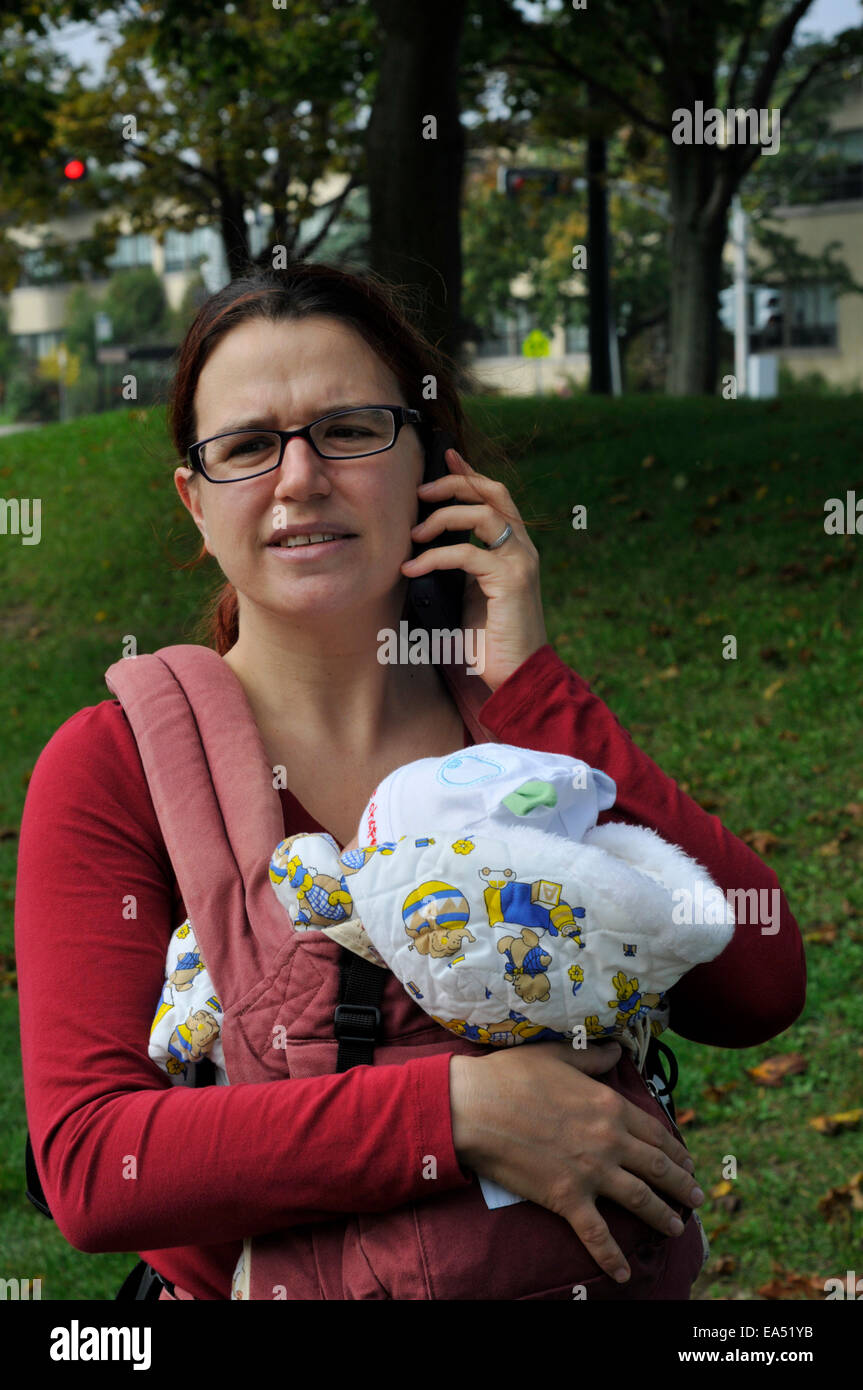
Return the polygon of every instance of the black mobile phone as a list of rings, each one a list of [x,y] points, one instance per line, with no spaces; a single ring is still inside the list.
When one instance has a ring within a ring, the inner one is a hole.
[[[459,569],[434,571],[410,580],[408,590],[411,619],[429,630],[434,628],[453,630],[461,627],[465,572]],[[448,448],[459,448],[452,434],[440,429],[433,429],[427,437],[426,448],[426,465],[423,481],[431,481],[450,472],[444,456]],[[446,531],[424,543],[413,543],[413,558],[427,550],[445,545],[470,542],[470,531]],[[458,499],[447,498],[428,502],[419,500],[418,523],[440,507],[451,504]]]

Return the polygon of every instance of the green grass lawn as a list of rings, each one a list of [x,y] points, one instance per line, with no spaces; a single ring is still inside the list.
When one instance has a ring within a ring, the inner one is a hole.
[[[863,1270],[863,1212],[851,1209],[830,1223],[817,1203],[861,1169],[861,1129],[824,1137],[809,1125],[810,1118],[863,1107],[863,1046],[852,1014],[863,963],[863,738],[860,658],[862,537],[825,534],[824,502],[855,488],[863,498],[863,398],[761,402],[634,398],[476,400],[470,413],[511,446],[521,514],[555,523],[532,531],[543,561],[543,593],[549,637],[564,660],[586,679],[650,756],[736,835],[771,832],[763,856],[776,872],[807,941],[809,988],[804,1015],[781,1037],[743,1052],[707,1047],[665,1034],[680,1062],[677,1109],[695,1111],[684,1132],[705,1191],[722,1181],[725,1155],[737,1158],[736,1209],[728,1212],[717,1195],[702,1208],[713,1257],[693,1292],[701,1300],[756,1296],[775,1270],[819,1281]],[[136,1257],[76,1252],[23,1198],[24,1113],[12,955],[16,841],[27,778],[40,751],[58,725],[80,708],[109,697],[102,676],[132,633],[141,652],[192,639],[200,608],[220,577],[214,569],[179,569],[198,548],[198,535],[175,494],[163,411],[133,409],[0,439],[0,496],[42,498],[42,540],[37,547],[0,535],[3,763],[0,772],[0,1048],[0,1197],[5,1275],[42,1276],[50,1297],[111,1299]],[[808,1067],[771,1090],[755,1085],[746,1071],[767,1057],[802,1052]],[[574,530],[569,520],[576,505],[587,507],[587,529]],[[737,659],[723,660],[723,641],[736,637]]]

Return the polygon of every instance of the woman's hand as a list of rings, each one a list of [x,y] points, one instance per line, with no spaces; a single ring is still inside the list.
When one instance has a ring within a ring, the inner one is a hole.
[[[484,633],[484,647],[475,647],[482,662],[479,673],[490,690],[494,691],[531,655],[547,642],[540,590],[539,556],[505,486],[474,471],[454,448],[445,453],[451,473],[419,488],[420,500],[433,503],[455,498],[454,504],[440,507],[412,529],[412,537],[423,544],[446,531],[471,531],[488,546],[497,541],[509,523],[513,532],[497,549],[485,550],[470,543],[436,547],[401,565],[408,579],[442,569],[463,569],[466,576],[461,628]]]
[[[575,1051],[569,1044],[543,1043],[512,1048],[477,1058],[452,1056],[450,1066],[450,1090],[454,1146],[459,1162],[565,1218],[598,1265],[621,1283],[630,1277],[629,1265],[595,1206],[597,1196],[611,1198],[660,1231],[678,1235],[684,1227],[670,1207],[651,1191],[648,1181],[691,1208],[704,1201],[692,1178],[693,1165],[685,1147],[655,1119],[605,1085],[590,1078],[614,1067],[621,1053],[617,1043]]]

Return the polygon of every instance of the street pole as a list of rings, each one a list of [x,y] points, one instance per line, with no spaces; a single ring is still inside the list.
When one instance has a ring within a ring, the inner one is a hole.
[[[59,419],[60,423],[64,423],[66,416],[65,375],[68,358],[65,344],[61,344],[58,350],[57,358],[58,364],[59,410]]]
[[[748,363],[749,351],[747,301],[748,297],[747,240],[747,217],[738,194],[732,199],[732,235],[734,262],[734,316],[735,372],[738,395],[748,395]]]

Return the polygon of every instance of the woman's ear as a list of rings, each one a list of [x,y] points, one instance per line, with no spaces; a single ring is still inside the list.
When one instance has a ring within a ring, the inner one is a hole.
[[[191,515],[204,540],[205,545],[210,554],[213,554],[209,544],[209,540],[198,493],[197,476],[192,469],[185,467],[178,467],[174,473],[174,482],[181,500]]]

